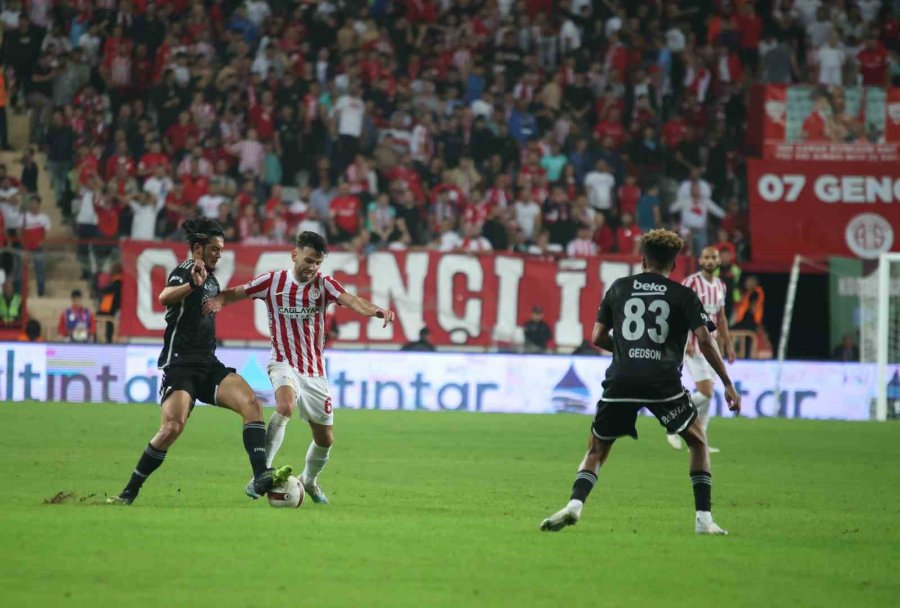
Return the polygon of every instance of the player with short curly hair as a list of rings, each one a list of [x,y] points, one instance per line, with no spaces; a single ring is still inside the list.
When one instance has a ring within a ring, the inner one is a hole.
[[[715,328],[694,291],[668,278],[683,247],[683,240],[675,233],[665,230],[652,230],[643,236],[643,273],[616,280],[605,293],[592,334],[593,344],[613,352],[613,360],[607,370],[591,431],[589,448],[579,468],[568,505],[542,522],[540,530],[557,531],[578,521],[585,501],[596,483],[600,468],[606,460],[616,439],[626,435],[637,439],[636,420],[638,412],[646,406],[669,434],[680,434],[690,449],[690,474],[694,492],[696,513],[695,530],[697,534],[726,534],[711,518],[711,476],[705,432],[690,396],[681,384],[681,371],[686,341],[690,331],[695,336],[698,347],[725,385],[725,397],[730,410],[740,412],[740,396],[735,390],[710,335]]]

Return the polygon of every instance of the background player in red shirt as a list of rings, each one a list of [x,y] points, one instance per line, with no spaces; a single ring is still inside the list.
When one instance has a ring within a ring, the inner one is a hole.
[[[284,439],[285,428],[295,410],[299,408],[299,416],[309,423],[313,439],[308,449],[305,468],[300,478],[306,491],[316,503],[327,504],[329,500],[317,483],[317,477],[327,463],[333,443],[333,410],[324,364],[324,344],[326,336],[326,309],[333,301],[364,316],[384,319],[384,328],[395,319],[394,312],[377,306],[367,300],[345,291],[338,281],[319,272],[327,252],[323,236],[307,231],[299,234],[291,254],[293,265],[291,269],[263,274],[242,286],[226,290],[208,301],[204,309],[205,314],[218,312],[223,306],[249,297],[264,300],[268,309],[273,350],[268,371],[275,393],[276,411],[270,419],[266,435],[266,456],[272,462]]]

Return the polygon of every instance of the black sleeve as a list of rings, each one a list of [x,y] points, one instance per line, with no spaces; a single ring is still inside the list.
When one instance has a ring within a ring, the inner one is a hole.
[[[689,329],[693,332],[701,326],[705,326],[711,332],[716,330],[716,325],[709,317],[705,311],[699,298],[693,290],[684,287],[683,293],[687,296],[683,306],[683,310]]]
[[[606,291],[606,292],[597,313],[597,322],[608,328],[613,328],[613,293],[615,289],[615,283]]]
[[[190,284],[191,282],[190,270],[179,266],[170,273],[167,282],[167,286],[171,287],[172,286],[177,287],[186,284]]]

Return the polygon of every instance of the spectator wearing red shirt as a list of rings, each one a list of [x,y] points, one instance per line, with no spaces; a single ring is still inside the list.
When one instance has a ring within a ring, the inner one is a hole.
[[[119,141],[116,145],[116,152],[107,159],[104,168],[104,178],[109,180],[118,174],[120,164],[124,166],[127,176],[134,176],[137,172],[136,164],[128,151],[128,147],[126,141]]]
[[[360,217],[362,205],[360,199],[350,192],[349,184],[342,182],[339,187],[339,193],[330,203],[330,215],[329,222],[333,241],[337,243],[346,243],[359,236],[361,224]]]
[[[138,44],[135,49],[135,56],[132,65],[132,73],[133,77],[132,88],[133,93],[138,96],[143,97],[147,94],[154,80],[154,63],[149,54],[147,44]]]
[[[636,255],[639,253],[641,232],[639,227],[634,223],[632,213],[623,213],[621,217],[621,224],[616,231],[615,239],[618,252],[624,254],[632,254]]]
[[[166,196],[165,209],[165,213],[167,225],[167,230],[169,234],[177,232],[184,221],[188,219],[193,218],[196,214],[196,205],[189,203],[186,198],[185,193],[184,183],[179,181],[174,183],[172,189]]]
[[[866,86],[889,86],[889,77],[888,54],[886,50],[873,35],[866,39],[864,46],[857,55],[860,73],[862,77],[862,84]]]
[[[814,94],[814,105],[812,110],[808,116],[803,120],[801,131],[802,141],[809,142],[822,142],[830,139],[827,133],[828,125],[827,115],[829,111],[829,104],[828,99],[825,93],[816,91]]]
[[[274,105],[274,96],[272,91],[268,90],[263,92],[260,103],[252,105],[248,114],[248,126],[256,129],[257,133],[258,139],[263,142],[271,140],[275,134],[275,125],[276,109]]]
[[[76,170],[79,185],[83,187],[88,187],[95,176],[99,179],[99,160],[100,152],[98,148],[89,148],[85,146],[79,149],[78,154],[80,158],[77,163]]]
[[[146,178],[154,174],[154,170],[156,166],[162,166],[168,169],[169,163],[169,157],[162,152],[162,147],[159,141],[154,139],[149,145],[149,151],[142,155],[137,167],[137,174],[142,177]]]
[[[123,46],[129,56],[132,50],[132,42],[125,34],[122,25],[115,25],[112,35],[106,39],[103,45],[103,67],[108,68],[120,48]]]
[[[674,150],[687,138],[688,132],[687,124],[684,120],[679,112],[674,112],[669,120],[663,124],[662,131],[662,136],[663,142],[669,150]]]
[[[751,70],[755,70],[759,63],[759,47],[763,26],[762,20],[756,13],[755,8],[752,2],[747,2],[743,4],[741,12],[735,19],[737,28],[741,57]]]
[[[640,188],[637,184],[637,178],[633,175],[628,175],[623,185],[618,190],[617,196],[619,211],[620,215],[630,214],[632,217],[636,214],[637,203],[642,193]]]
[[[178,121],[167,129],[165,133],[165,140],[167,144],[170,155],[178,155],[184,150],[188,137],[192,136],[196,137],[198,132],[196,126],[191,123],[190,113],[186,111],[182,111],[178,117]]]
[[[117,194],[113,185],[109,185],[103,195],[93,199],[94,210],[97,216],[97,226],[101,236],[110,239],[117,239],[119,232],[119,224],[122,207]]]
[[[51,223],[49,217],[41,211],[41,198],[37,195],[30,195],[27,209],[23,216],[20,237],[22,247],[33,261],[38,294],[42,298],[45,292],[45,281],[43,247],[43,243],[51,227]],[[2,215],[0,215],[0,223],[2,223]]]
[[[520,178],[529,178],[534,181],[538,176],[546,176],[546,170],[540,165],[541,153],[537,151],[531,151],[527,153],[525,161],[520,168],[519,175]]]
[[[627,133],[621,122],[621,112],[618,107],[613,106],[609,111],[606,118],[597,123],[594,129],[594,136],[600,141],[609,136],[613,141],[613,145],[616,150],[620,149],[627,139]]]
[[[388,171],[386,175],[390,181],[400,181],[404,183],[413,196],[417,204],[422,205],[425,201],[425,196],[424,191],[419,173],[413,167],[413,160],[411,154],[405,154],[402,158],[401,163]]]
[[[472,191],[472,201],[466,207],[462,215],[463,226],[464,230],[472,229],[476,233],[480,235],[485,221],[486,221],[491,207],[488,202],[478,190]]]
[[[182,177],[181,182],[184,188],[184,200],[190,204],[195,204],[200,197],[209,191],[209,179],[199,174],[196,166],[193,166],[191,174]]]
[[[595,216],[595,225],[594,229],[593,240],[597,245],[600,253],[607,253],[614,251],[615,240],[615,236],[612,230],[606,222],[606,219],[603,213],[597,213]]]

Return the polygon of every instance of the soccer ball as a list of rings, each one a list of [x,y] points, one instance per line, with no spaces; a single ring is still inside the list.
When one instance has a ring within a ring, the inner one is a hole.
[[[305,491],[299,479],[295,476],[289,476],[287,480],[284,484],[275,487],[268,492],[267,496],[270,506],[277,508],[299,508],[303,503],[305,496]]]

